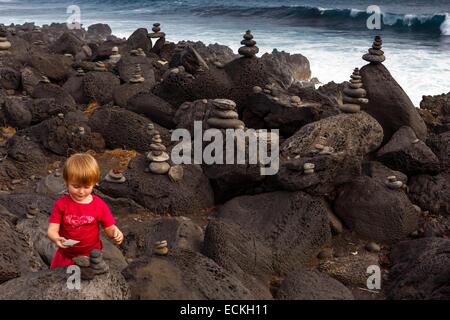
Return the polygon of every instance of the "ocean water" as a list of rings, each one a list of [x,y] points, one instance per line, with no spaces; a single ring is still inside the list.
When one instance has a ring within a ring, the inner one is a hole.
[[[288,0],[269,1],[265,0],[236,1],[192,0],[114,0],[97,1],[80,0],[76,1],[60,0],[0,0],[0,24],[34,22],[38,25],[67,21],[73,12],[67,9],[74,4],[80,8],[81,23],[86,27],[94,23],[108,23],[116,36],[127,37],[137,28],[145,27],[150,30],[154,22],[159,22],[169,41],[190,40],[225,44],[237,52],[244,32],[251,29],[261,54],[276,49],[294,53],[301,53],[309,59],[313,77],[317,77],[323,84],[330,81],[341,82],[347,80],[355,67],[361,67],[366,63],[361,57],[371,45],[375,35],[381,34],[386,58],[385,65],[408,94],[417,107],[423,96],[450,92],[450,0],[399,0],[395,1],[377,0],[370,1],[360,0],[320,0],[316,1]],[[370,15],[366,11],[369,5],[376,5],[381,9],[382,21],[380,30],[367,30],[366,22]]]

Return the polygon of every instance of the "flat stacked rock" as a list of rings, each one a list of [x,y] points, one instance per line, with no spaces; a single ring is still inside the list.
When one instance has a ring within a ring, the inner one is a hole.
[[[152,143],[150,146],[150,151],[147,155],[147,159],[150,160],[149,169],[150,172],[156,174],[166,174],[170,170],[170,166],[168,162],[170,156],[166,152],[166,147],[162,144],[162,140],[160,135],[158,131],[154,130],[154,134],[152,138]]]
[[[158,255],[164,256],[168,254],[168,250],[167,241],[165,240],[161,241],[157,241],[155,244],[153,252]]]
[[[245,39],[241,41],[242,46],[243,44],[244,46],[238,49],[238,53],[243,56],[249,58],[255,57],[258,52],[259,52],[259,48],[256,45],[256,41],[253,40],[253,35],[252,35],[250,30],[247,30],[243,37]]]
[[[76,69],[77,73],[77,76],[84,76],[85,74],[85,72],[83,68],[80,67]]]
[[[11,48],[11,44],[7,39],[7,34],[6,30],[2,29],[0,29],[0,51],[2,51],[7,50]]]
[[[238,114],[236,110],[236,105],[234,101],[226,99],[216,99],[212,101],[213,109],[207,121],[208,125],[213,128],[224,129],[245,129],[245,123],[238,119]]]
[[[109,182],[116,183],[124,183],[126,180],[125,176],[123,174],[122,170],[115,168],[111,170],[110,170],[106,176],[105,175],[105,180]]]
[[[389,176],[388,178],[387,176],[386,186],[390,189],[394,190],[402,188],[404,185],[402,181],[398,180],[396,176]]]
[[[146,56],[146,55],[143,49],[141,48],[139,48],[135,50],[131,50],[130,53],[133,56]]]
[[[101,61],[97,61],[95,64],[94,71],[105,72],[107,71],[106,65]]]
[[[381,50],[382,46],[382,41],[380,36],[376,36],[373,43],[372,48],[368,49],[369,53],[365,54],[363,57],[364,60],[369,62],[373,64],[377,64],[381,63],[385,61],[384,51]]]
[[[135,67],[135,69],[132,78],[130,79],[130,83],[141,83],[145,81],[144,77],[142,75],[142,70],[140,64],[136,64]]]
[[[117,46],[116,46],[112,48],[112,53],[109,58],[110,63],[115,64],[117,64],[121,58],[121,55],[119,54],[119,50]]]
[[[360,75],[359,68],[355,68],[353,73],[351,77],[350,83],[344,90],[343,104],[339,106],[340,110],[346,113],[358,113],[361,109],[361,104],[366,104],[370,101],[366,98],[367,92],[363,87],[362,78]]]
[[[94,272],[97,275],[105,273],[109,271],[109,267],[104,260],[102,252],[99,250],[95,249],[90,252],[90,258],[89,256],[90,263],[90,267]]]
[[[161,32],[160,23],[154,23],[152,29],[153,33],[148,34],[149,38],[163,38],[165,37],[165,33],[163,32]]]
[[[26,216],[28,219],[32,219],[36,217],[36,215],[40,212],[39,208],[35,205],[30,205],[27,212]]]

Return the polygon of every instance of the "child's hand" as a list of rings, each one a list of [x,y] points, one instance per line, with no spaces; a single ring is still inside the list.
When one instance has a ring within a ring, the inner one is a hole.
[[[56,239],[55,237],[54,243],[58,246],[56,247],[63,248],[68,248],[62,244],[67,240],[63,237],[57,237]]]
[[[113,236],[112,238],[115,243],[117,244],[121,244],[123,242],[124,236],[122,232],[116,227],[114,231]]]

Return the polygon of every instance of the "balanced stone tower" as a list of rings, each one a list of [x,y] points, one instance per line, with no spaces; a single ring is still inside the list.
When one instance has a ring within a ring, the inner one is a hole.
[[[165,44],[165,33],[163,32],[161,32],[160,23],[154,23],[152,29],[153,33],[151,33],[147,36],[151,39],[154,38],[158,38],[158,39],[153,47],[152,46],[151,52],[158,54],[162,51],[161,50]]]
[[[380,36],[376,36],[373,43],[372,48],[369,49],[367,54],[363,55],[364,60],[374,64],[378,64],[384,62],[385,60],[384,51],[381,50],[382,46],[382,41]]]
[[[109,271],[109,267],[104,260],[102,252],[99,250],[95,249],[90,252],[90,267],[94,272],[96,274],[101,274],[105,273]]]
[[[243,57],[251,58],[255,56],[259,52],[259,48],[256,45],[256,41],[253,40],[253,35],[252,35],[250,30],[247,30],[243,37],[245,39],[241,41],[242,46],[243,44],[244,46],[239,48],[238,51],[239,54],[245,56]]]
[[[150,146],[150,150],[147,155],[147,159],[150,160],[149,169],[150,172],[156,174],[166,174],[170,169],[170,165],[167,161],[169,160],[169,156],[166,152],[166,147],[162,144],[162,140],[160,135],[158,131],[154,130],[154,134],[152,138],[152,143]]]
[[[141,83],[145,81],[144,77],[142,75],[142,70],[140,64],[136,64],[135,67],[135,69],[133,75],[130,80],[130,83]]]
[[[113,64],[117,64],[121,58],[121,55],[119,54],[119,50],[117,46],[116,46],[112,48],[112,54],[110,55],[109,62]]]
[[[160,23],[154,23],[152,29],[153,33],[148,34],[149,38],[157,38],[162,39],[160,38],[165,38],[165,33],[163,32],[161,32]]]
[[[124,176],[122,171],[119,169],[115,168],[111,170],[110,170],[106,176],[105,175],[105,180],[112,183],[124,183],[126,180],[125,176]]]
[[[359,112],[361,108],[360,104],[367,104],[368,100],[366,97],[367,94],[365,89],[363,87],[362,78],[359,71],[359,68],[355,68],[353,73],[351,76],[350,84],[344,89],[343,104],[339,106],[340,110],[346,113],[355,113]]]
[[[105,72],[107,71],[106,65],[101,61],[97,61],[95,64],[94,71]]]
[[[207,123],[210,127],[220,129],[245,129],[245,123],[238,119],[238,114],[236,110],[236,105],[234,101],[226,99],[214,99],[212,103],[213,108],[209,118],[208,117]]]
[[[11,44],[7,39],[7,33],[5,29],[0,29],[0,51],[2,51],[7,50],[11,48]]]

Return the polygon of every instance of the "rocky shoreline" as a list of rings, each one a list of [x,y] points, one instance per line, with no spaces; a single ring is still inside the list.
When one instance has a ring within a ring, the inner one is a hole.
[[[390,54],[382,51],[382,38],[376,37],[361,61],[356,61],[349,82],[324,84],[317,89],[306,56],[277,51],[257,57],[258,46],[250,31],[235,36],[242,46],[237,54],[224,45],[185,41],[177,43],[167,42],[164,27],[155,22],[151,31],[141,27],[126,40],[113,36],[109,25],[99,24],[80,30],[68,30],[65,23],[39,27],[31,23],[0,27],[0,299],[381,299],[450,299],[450,239],[450,93],[424,97],[418,110],[382,63]],[[82,290],[68,290],[65,271],[47,269],[56,248],[46,237],[47,220],[55,199],[66,192],[60,170],[66,158],[74,152],[90,152],[101,164],[102,180],[94,191],[108,203],[126,239],[118,248],[104,238],[103,257],[110,271],[82,281]],[[280,169],[275,176],[261,176],[258,165],[173,164],[168,154],[176,144],[170,140],[172,130],[182,128],[192,132],[194,121],[202,121],[204,128],[279,129]],[[380,267],[381,289],[367,288],[368,267]]]

